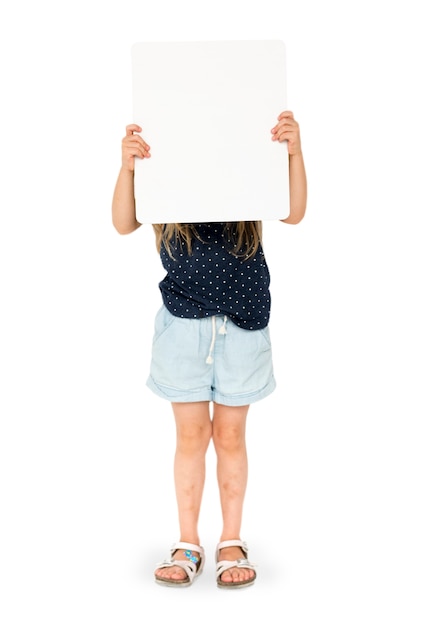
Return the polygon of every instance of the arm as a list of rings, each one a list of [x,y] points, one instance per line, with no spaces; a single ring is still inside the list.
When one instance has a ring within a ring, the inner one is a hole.
[[[126,126],[126,135],[122,141],[122,165],[118,175],[114,191],[112,203],[112,217],[113,225],[120,234],[127,234],[134,231],[142,225],[137,221],[136,216],[134,192],[134,158],[150,158],[150,148],[142,138],[137,133],[141,132],[143,128],[134,124]]]
[[[278,116],[278,124],[271,130],[272,136],[272,140],[281,142],[286,140],[288,144],[289,162],[290,211],[289,217],[280,221],[290,224],[297,224],[302,220],[305,214],[307,201],[307,181],[301,144],[299,126],[290,111],[285,111]]]

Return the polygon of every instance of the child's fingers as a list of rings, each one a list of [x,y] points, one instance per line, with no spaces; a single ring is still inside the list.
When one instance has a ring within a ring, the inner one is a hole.
[[[280,120],[287,118],[290,118],[294,119],[294,116],[292,111],[290,111],[286,110],[286,111],[281,112],[277,119]]]
[[[139,134],[133,134],[132,129],[137,129],[141,130],[141,127],[134,124],[126,126],[126,136],[124,137],[122,142],[123,146],[123,150],[131,151],[132,156],[149,156],[150,147]]]
[[[145,147],[144,145],[135,143],[130,144],[126,144],[123,148],[123,156],[126,158],[132,157],[147,158],[151,157],[149,147]]]
[[[132,134],[135,132],[141,132],[142,130],[142,129],[139,125],[135,124],[131,124],[126,126],[126,136],[134,135]]]
[[[150,150],[150,146],[143,140],[143,138],[138,135],[132,135],[130,136],[126,136],[123,141],[124,144],[130,146],[137,146],[144,149],[148,151]]]
[[[299,127],[298,123],[294,120],[293,115],[288,116],[282,113],[279,117],[281,119],[271,131],[273,140],[278,140],[276,139],[282,140],[281,137],[282,133],[290,131],[295,132],[299,132]]]

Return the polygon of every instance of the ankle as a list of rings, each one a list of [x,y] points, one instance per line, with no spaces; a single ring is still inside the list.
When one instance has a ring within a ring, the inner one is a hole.
[[[195,546],[199,546],[201,545],[200,542],[198,535],[194,538],[188,539],[188,535],[181,537],[178,542],[191,544]]]
[[[221,535],[219,542],[220,543],[228,541],[241,541],[241,539],[239,533],[225,533]]]

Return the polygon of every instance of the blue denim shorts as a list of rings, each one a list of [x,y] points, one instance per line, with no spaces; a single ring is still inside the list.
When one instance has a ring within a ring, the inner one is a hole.
[[[155,317],[155,330],[153,339],[151,365],[147,385],[157,395],[172,402],[187,402],[210,401],[229,406],[241,406],[253,403],[269,395],[276,387],[273,370],[271,345],[268,327],[260,330],[244,330],[222,315],[191,319],[172,316],[163,304]]]

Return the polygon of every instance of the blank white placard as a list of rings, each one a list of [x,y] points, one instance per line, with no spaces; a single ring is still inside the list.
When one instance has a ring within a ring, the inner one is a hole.
[[[133,108],[134,122],[142,127],[142,136],[151,148],[151,159],[135,159],[135,195],[137,219],[143,223],[181,223],[285,219],[289,213],[288,152],[286,142],[271,141],[271,129],[277,122],[277,115],[286,109],[286,56],[284,43],[278,40],[268,41],[140,42],[132,45]]]

